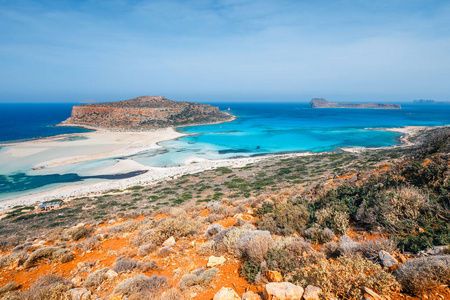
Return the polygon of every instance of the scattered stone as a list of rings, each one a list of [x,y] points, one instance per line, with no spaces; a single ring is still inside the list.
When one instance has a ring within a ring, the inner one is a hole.
[[[109,278],[107,279],[113,279],[117,277],[118,275],[118,273],[111,269],[109,270],[104,274]]]
[[[71,295],[71,299],[74,300],[86,300],[90,299],[92,292],[85,288],[73,288],[75,289],[71,289],[67,292]]]
[[[81,276],[78,275],[74,277],[71,281],[75,286],[81,286],[83,284],[84,280]]]
[[[234,290],[230,288],[222,287],[220,291],[215,294],[213,300],[242,300]]]
[[[175,246],[176,242],[174,237],[172,236],[166,240],[162,245],[162,246],[167,247],[171,247]]]
[[[249,291],[245,293],[242,296],[242,300],[262,300],[261,296],[252,291]]]
[[[273,282],[265,285],[263,293],[264,300],[295,300],[302,299],[303,294],[305,290],[301,287],[288,282],[281,282],[277,283]]]
[[[266,276],[269,282],[282,282],[283,280],[283,278],[280,272],[276,271],[272,271],[268,270],[267,272],[266,270]]]
[[[108,221],[108,224],[112,224],[116,222],[114,221],[116,220],[112,219]]]
[[[226,260],[224,256],[217,257],[215,256],[210,256],[208,260],[207,267],[213,267],[218,265],[222,265]]]
[[[378,254],[383,266],[389,268],[394,266],[398,264],[398,261],[389,253],[383,250],[381,250]]]
[[[319,287],[311,285],[308,285],[306,288],[303,296],[304,300],[318,300],[320,299],[319,296],[322,291],[323,290]]]

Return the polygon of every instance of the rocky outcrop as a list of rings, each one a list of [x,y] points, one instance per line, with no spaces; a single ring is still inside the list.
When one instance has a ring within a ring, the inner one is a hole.
[[[274,282],[265,285],[263,293],[264,299],[269,300],[293,300],[302,299],[303,294],[305,290],[301,287],[288,282],[282,282],[274,283]]]
[[[65,125],[83,125],[101,128],[132,129],[142,129],[157,128],[197,124],[202,124],[228,121],[232,119],[232,115],[220,111],[218,107],[190,102],[184,102],[172,101],[160,96],[143,96],[128,100],[115,102],[78,105],[73,107],[71,117],[60,124]]]
[[[335,103],[329,102],[323,98],[313,98],[310,102],[310,107],[313,108],[355,108],[378,109],[401,109],[401,105],[397,104],[375,103]]]

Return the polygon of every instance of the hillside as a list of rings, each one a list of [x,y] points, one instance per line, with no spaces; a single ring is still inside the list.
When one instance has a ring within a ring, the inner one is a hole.
[[[235,169],[221,168],[183,177],[151,186],[141,186],[89,197],[65,200],[61,208],[46,212],[35,211],[33,207],[18,207],[5,213],[0,221],[0,232],[5,238],[1,241],[0,272],[0,295],[5,299],[259,299],[306,299],[449,299],[450,267],[449,245],[450,241],[450,130],[443,128],[423,132],[414,140],[419,145],[351,153],[329,153],[300,157],[269,158],[260,163]],[[281,298],[287,291],[297,296]],[[228,298],[219,297],[226,293],[233,294]]]
[[[335,103],[329,102],[323,98],[313,98],[310,102],[310,107],[313,108],[353,108],[376,109],[401,109],[401,106],[398,104],[375,103]]]
[[[65,125],[84,125],[101,128],[122,129],[145,129],[169,127],[187,125],[212,123],[229,121],[233,118],[230,114],[219,111],[218,107],[190,102],[181,102],[169,100],[164,97],[158,96],[143,96],[128,100],[115,102],[80,105],[73,107],[71,117],[60,124]]]

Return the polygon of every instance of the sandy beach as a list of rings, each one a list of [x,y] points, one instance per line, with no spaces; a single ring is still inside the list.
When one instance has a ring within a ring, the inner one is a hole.
[[[39,192],[16,198],[0,201],[0,210],[4,210],[17,205],[30,205],[40,202],[56,199],[69,199],[75,197],[100,194],[113,190],[121,190],[138,185],[149,185],[179,177],[183,175],[196,173],[220,167],[239,167],[275,157],[287,157],[315,155],[311,153],[295,153],[217,160],[207,160],[187,162],[186,165],[171,167],[152,167],[144,165],[125,157],[144,151],[160,147],[157,143],[166,140],[175,139],[184,135],[171,128],[151,131],[135,132],[120,132],[101,130],[91,132],[66,135],[31,141],[9,144],[4,151],[0,152],[0,160],[25,161],[33,168],[33,172],[52,172],[52,168],[65,167],[82,162],[95,161],[108,158],[121,157],[112,165],[94,171],[91,175],[108,175],[139,171],[144,173],[137,176],[123,179],[107,180],[95,183],[72,183],[47,191]],[[394,147],[409,146],[413,144],[407,138],[418,134],[424,130],[428,130],[435,127],[411,126],[397,128],[371,129],[400,132],[404,134],[402,138],[403,145]],[[354,153],[365,151],[365,148],[341,148],[341,150]],[[41,157],[41,161],[36,161],[31,158]]]

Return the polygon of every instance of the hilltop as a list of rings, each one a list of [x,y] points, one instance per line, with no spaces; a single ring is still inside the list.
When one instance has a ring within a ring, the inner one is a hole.
[[[204,299],[211,300],[236,299],[270,299],[393,299],[448,299],[450,275],[449,235],[450,129],[439,128],[426,131],[415,137],[416,146],[409,146],[352,153],[326,153],[301,157],[269,157],[264,161],[238,168],[220,168],[161,182],[155,185],[140,186],[82,198],[65,199],[60,208],[50,211],[39,211],[32,207],[17,207],[5,213],[0,221],[0,232],[5,238],[0,241],[0,297],[5,300],[86,299],[159,299],[163,300]],[[296,296],[281,298],[280,286]],[[225,293],[232,294],[229,298],[219,297]]]
[[[232,120],[234,118],[230,114],[220,111],[219,108],[209,105],[190,102],[173,101],[161,96],[142,96],[133,99],[115,102],[99,103],[73,106],[71,117],[60,124],[63,125],[79,125],[90,126],[98,128],[119,129],[144,129],[161,128],[177,126],[223,122]]]
[[[310,102],[310,107],[313,108],[353,108],[376,109],[401,109],[401,105],[397,104],[375,103],[335,103],[329,102],[323,98],[313,98]]]

